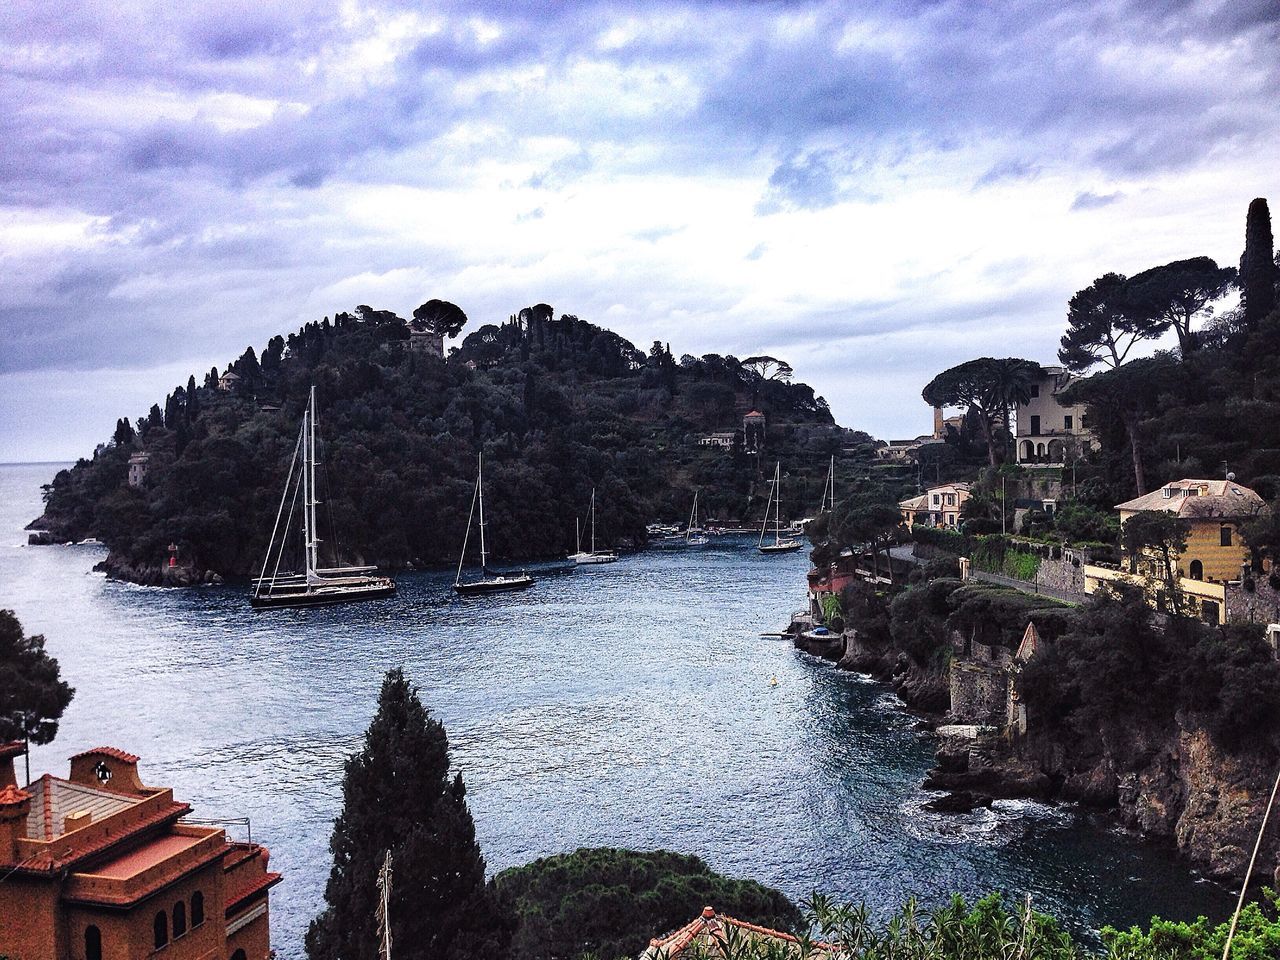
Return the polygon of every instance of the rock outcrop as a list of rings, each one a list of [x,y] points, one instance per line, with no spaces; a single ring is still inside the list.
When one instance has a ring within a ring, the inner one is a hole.
[[[146,586],[183,587],[223,583],[223,578],[214,571],[198,569],[188,565],[142,564],[129,563],[112,553],[107,558],[96,565],[93,569],[105,572],[110,577]]]

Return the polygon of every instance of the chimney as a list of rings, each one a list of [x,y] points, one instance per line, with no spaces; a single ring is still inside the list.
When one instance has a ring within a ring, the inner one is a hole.
[[[7,785],[0,789],[0,864],[12,864],[21,860],[17,848],[17,840],[27,837],[26,822],[30,807],[31,794],[12,785]]]
[[[935,439],[944,439],[945,433],[943,410],[941,406],[933,406],[934,422],[934,426],[933,435]]]
[[[14,765],[15,758],[25,753],[25,746],[20,740],[7,743],[0,742],[0,791],[7,786],[17,786],[17,780]]]
[[[63,833],[69,833],[75,830],[88,825],[91,821],[92,817],[91,811],[84,810],[70,812],[64,819],[64,824]]]

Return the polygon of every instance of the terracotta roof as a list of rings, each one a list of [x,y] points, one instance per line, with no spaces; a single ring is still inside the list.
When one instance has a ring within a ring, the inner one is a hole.
[[[65,849],[57,845],[52,845],[47,849],[18,863],[14,869],[32,872],[47,873],[63,869],[105,852],[115,845],[167,822],[174,822],[191,812],[190,804],[172,802],[159,807],[156,811],[128,824],[122,831],[99,835],[87,841],[74,844]],[[35,817],[34,809],[28,816],[28,825]]]
[[[706,955],[724,957],[728,955],[726,948],[732,939],[745,938],[770,941],[784,945],[794,945],[800,942],[793,935],[718,914],[709,905],[698,918],[668,935],[651,940],[649,947],[642,956],[642,960],[677,960],[687,948],[697,943]],[[832,944],[814,943],[815,951],[811,956],[815,960],[819,958],[835,958],[842,952]]]
[[[762,417],[765,415],[757,410],[753,409],[744,415],[744,417]]]
[[[927,508],[929,498],[927,494],[922,494],[918,496],[899,503],[900,508],[904,510],[918,510]]]
[[[18,740],[5,743],[0,743],[0,759],[6,759],[22,755],[25,751],[25,746],[22,741]]]
[[[1033,622],[1029,621],[1021,641],[1015,655],[1016,660],[1024,662],[1030,660],[1038,651],[1040,639]]]
[[[16,806],[32,798],[32,795],[26,791],[11,785],[6,785],[4,789],[0,791],[0,807],[9,806]]]
[[[1151,511],[1169,512],[1184,518],[1228,518],[1254,516],[1266,513],[1268,509],[1266,502],[1254,491],[1233,481],[1185,478],[1167,484],[1145,495],[1117,505],[1115,509],[1128,512]]]
[[[126,763],[136,763],[141,759],[137,756],[111,746],[102,746],[93,748],[74,755],[69,759],[73,760],[88,756],[103,755],[108,756]]]

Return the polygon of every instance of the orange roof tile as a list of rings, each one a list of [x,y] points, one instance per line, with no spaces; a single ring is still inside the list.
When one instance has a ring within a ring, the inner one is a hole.
[[[767,940],[786,945],[796,945],[800,941],[793,935],[723,915],[717,915],[713,908],[708,905],[699,917],[665,937],[653,938],[643,958],[661,957],[665,960],[677,960],[687,948],[697,940],[702,940],[704,947],[715,954],[724,955],[730,929],[736,929],[754,938]],[[818,956],[833,958],[841,954],[840,948],[829,944],[819,942],[814,944]]]
[[[5,743],[0,743],[0,759],[5,759],[15,757],[25,753],[25,744],[21,741],[13,741]]]
[[[126,763],[136,763],[141,759],[137,756],[111,746],[102,746],[83,751],[71,757],[72,761],[83,757],[97,755],[103,755],[108,756]]]
[[[31,799],[31,794],[23,790],[12,785],[6,785],[4,789],[0,791],[0,806],[16,806]]]

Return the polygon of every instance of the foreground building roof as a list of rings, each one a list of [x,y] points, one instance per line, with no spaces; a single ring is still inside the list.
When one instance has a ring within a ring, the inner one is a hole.
[[[800,941],[793,935],[717,914],[711,906],[707,906],[699,917],[668,935],[651,940],[650,945],[641,956],[641,960],[676,960],[684,956],[737,957],[736,945],[748,941],[760,941],[785,947],[796,947]],[[825,943],[815,943],[810,958],[838,958],[841,954],[837,948]]]
[[[1168,484],[1145,495],[1117,505],[1115,509],[1126,512],[1155,511],[1168,512],[1185,519],[1208,518],[1236,518],[1262,515],[1268,511],[1267,503],[1255,491],[1232,480],[1214,480],[1186,478]]]

